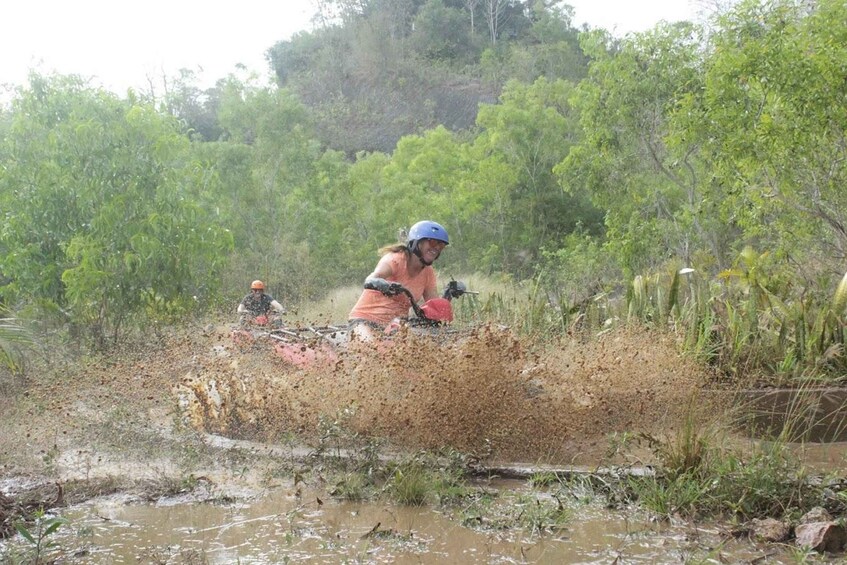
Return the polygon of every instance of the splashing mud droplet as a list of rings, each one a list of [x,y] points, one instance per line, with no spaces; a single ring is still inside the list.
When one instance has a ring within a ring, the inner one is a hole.
[[[391,444],[409,449],[451,447],[467,453],[489,453],[498,459],[543,462],[595,462],[605,447],[604,437],[613,432],[640,431],[656,433],[677,427],[689,402],[707,379],[701,368],[680,355],[671,341],[647,332],[615,331],[587,344],[570,338],[551,344],[535,345],[495,327],[482,327],[451,343],[407,333],[379,345],[355,342],[332,363],[317,364],[311,369],[295,368],[272,353],[270,345],[231,350],[238,363],[210,352],[177,387],[188,420],[198,429],[240,438],[274,441],[293,430],[316,434],[321,416],[333,417],[345,409],[354,414],[347,424],[360,434],[388,439]]]

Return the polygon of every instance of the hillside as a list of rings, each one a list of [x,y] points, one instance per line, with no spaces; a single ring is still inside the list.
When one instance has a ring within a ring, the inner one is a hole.
[[[476,3],[470,12],[466,2],[436,0],[431,2],[409,1],[403,11],[389,3],[363,3],[358,7],[341,5],[341,15],[312,32],[301,33],[268,49],[268,59],[280,86],[291,89],[314,112],[320,137],[330,147],[352,155],[360,151],[392,151],[401,136],[420,133],[440,125],[456,132],[473,127],[479,104],[495,104],[506,81],[514,79],[529,83],[542,76],[579,80],[587,74],[587,60],[578,44],[578,31],[570,25],[571,12],[539,3],[501,2],[501,13],[495,29],[482,27],[486,21],[483,3]]]

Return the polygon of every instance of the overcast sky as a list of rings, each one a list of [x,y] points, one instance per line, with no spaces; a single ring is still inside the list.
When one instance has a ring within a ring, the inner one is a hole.
[[[30,69],[45,73],[78,74],[93,79],[93,84],[105,86],[121,94],[129,87],[146,90],[149,80],[173,75],[181,68],[193,69],[208,84],[227,75],[240,63],[264,77],[269,75],[263,53],[276,42],[288,38],[297,31],[309,29],[314,0],[243,0],[237,3],[193,0],[146,0],[140,3],[121,0],[9,0],[2,9],[3,24],[0,33],[0,84],[23,84]],[[661,20],[674,21],[696,17],[693,0],[568,0],[576,10],[575,23],[607,28],[617,35],[648,29]]]

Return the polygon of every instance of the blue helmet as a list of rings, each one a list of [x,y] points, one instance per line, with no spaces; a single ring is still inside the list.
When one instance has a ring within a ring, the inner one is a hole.
[[[408,245],[410,249],[415,250],[417,246],[417,242],[422,239],[432,239],[444,242],[445,244],[449,244],[449,237],[445,228],[436,222],[426,220],[418,222],[412,226],[408,233]]]
[[[422,239],[433,239],[443,242],[445,245],[449,244],[449,237],[444,227],[437,223],[432,221],[420,221],[412,226],[408,234],[408,246],[411,252],[421,259],[424,265],[429,265],[432,263],[424,259],[417,243]]]

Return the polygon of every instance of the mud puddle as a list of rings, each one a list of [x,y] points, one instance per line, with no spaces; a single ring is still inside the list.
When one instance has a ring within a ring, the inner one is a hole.
[[[754,562],[765,558],[771,563],[793,563],[788,554],[782,556],[772,547],[765,549],[726,538],[718,531],[652,523],[642,516],[613,512],[595,504],[574,504],[570,521],[555,530],[540,532],[531,527],[505,528],[471,519],[473,512],[467,507],[441,509],[333,500],[322,490],[279,489],[247,503],[190,503],[165,499],[156,504],[128,504],[119,496],[90,501],[61,513],[71,522],[51,539],[63,552],[66,562],[101,564],[126,563],[341,563],[607,563]],[[502,481],[489,485],[500,494],[497,504],[507,507],[525,505],[524,512],[532,512],[525,483]]]
[[[610,510],[566,496],[570,518],[556,528],[532,526],[533,512],[557,502],[519,482],[487,485],[498,492],[492,509],[480,509],[478,499],[451,505],[400,506],[379,500],[353,503],[334,499],[326,485],[290,486],[304,455],[295,446],[306,445],[334,453],[348,446],[361,452],[372,438],[405,452],[449,447],[489,467],[494,461],[596,466],[605,459],[611,433],[642,432],[659,435],[677,430],[694,405],[707,408],[697,396],[709,376],[679,354],[673,345],[652,335],[622,332],[606,335],[597,343],[564,342],[544,349],[531,348],[508,334],[487,329],[453,346],[399,340],[391,351],[342,357],[334,365],[309,371],[290,367],[261,347],[244,350],[232,346],[227,332],[197,336],[164,349],[161,355],[113,364],[84,375],[89,388],[79,387],[71,403],[64,392],[49,395],[62,400],[42,427],[27,422],[5,435],[6,451],[27,453],[30,429],[43,430],[50,442],[43,444],[41,459],[60,480],[102,475],[172,483],[206,477],[216,486],[203,496],[160,497],[155,503],[124,496],[98,497],[57,511],[70,522],[49,537],[61,550],[62,563],[206,563],[357,562],[565,563],[797,562],[780,547],[761,548],[728,536],[720,527],[655,524],[645,517]],[[220,436],[212,451],[182,440],[176,429]],[[269,474],[256,469],[256,460],[262,453],[285,463]],[[821,457],[837,467],[844,459],[838,450],[825,450]],[[0,547],[28,549],[20,536]],[[241,447],[232,440],[256,442]]]

